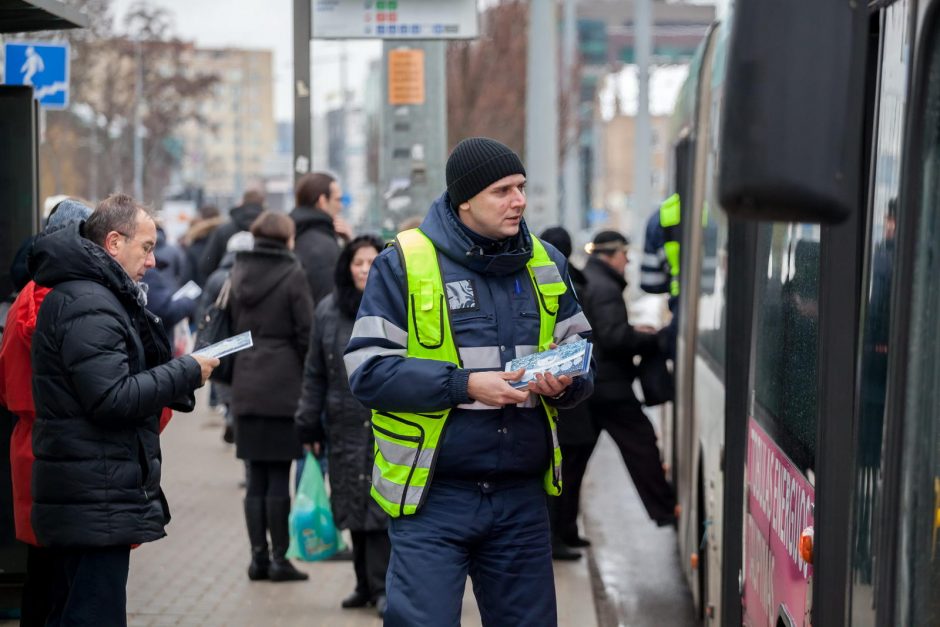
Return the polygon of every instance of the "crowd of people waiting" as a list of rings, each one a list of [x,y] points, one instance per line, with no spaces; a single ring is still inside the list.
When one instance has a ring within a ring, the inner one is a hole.
[[[383,282],[371,290],[369,309],[392,282],[406,280],[398,264],[369,272],[387,243],[369,234],[356,237],[343,219],[340,183],[328,173],[304,175],[296,187],[296,208],[289,214],[266,210],[261,194],[250,190],[224,221],[215,207],[203,207],[178,245],[170,243],[151,210],[126,195],[116,194],[96,205],[70,198],[56,205],[40,235],[26,245],[13,271],[19,293],[7,319],[0,347],[0,404],[17,420],[11,445],[17,538],[29,545],[29,571],[22,604],[23,625],[56,624],[66,616],[100,624],[123,624],[129,547],[162,537],[170,511],[159,487],[159,434],[173,411],[193,409],[193,391],[207,381],[218,360],[168,353],[168,337],[182,320],[198,321],[228,284],[233,332],[252,331],[254,347],[236,357],[231,384],[212,382],[211,401],[226,417],[224,436],[246,466],[244,512],[250,550],[249,579],[278,582],[308,579],[288,561],[291,464],[308,452],[326,460],[334,521],[351,535],[356,588],[341,602],[344,608],[373,606],[383,616],[388,606],[386,579],[392,554],[389,507],[374,497],[375,418],[360,400],[369,395],[361,367],[350,385],[349,354],[364,331],[357,320],[369,280]],[[651,518],[659,525],[675,524],[675,498],[660,465],[655,433],[632,390],[635,360],[662,349],[656,329],[631,326],[623,300],[628,240],[613,230],[595,236],[583,271],[569,264],[571,237],[558,226],[541,234],[542,260],[555,266],[556,285],[570,285],[564,304],[571,338],[590,337],[596,364],[584,385],[541,380],[531,389],[557,406],[564,493],[548,497],[552,557],[575,560],[590,542],[578,530],[580,484],[600,430],[607,430],[617,443]],[[457,147],[448,164],[448,189],[415,233],[431,234],[436,246],[478,249],[497,258],[506,254],[505,240],[532,247],[520,215],[506,240],[488,220],[484,194],[502,180],[525,180],[521,161],[497,141],[480,139]],[[461,403],[491,401],[471,376],[453,398]],[[201,297],[178,296],[178,289],[190,279],[202,287]],[[391,532],[401,547],[396,568],[401,576],[407,546],[397,526]],[[479,488],[486,494],[524,485],[513,480]],[[488,176],[480,179],[477,159],[489,149]],[[524,189],[511,187],[512,201],[524,207]],[[525,390],[505,402],[528,408]],[[460,474],[451,472],[451,488],[465,490]],[[496,264],[491,264],[471,271],[492,276]],[[103,588],[117,595],[105,598],[90,592]],[[99,467],[104,454],[114,467]],[[439,490],[448,485],[446,465]],[[515,301],[523,292],[515,278]],[[98,497],[98,508],[85,506]]]

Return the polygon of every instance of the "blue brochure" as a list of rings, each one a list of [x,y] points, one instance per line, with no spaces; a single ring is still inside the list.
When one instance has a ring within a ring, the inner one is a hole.
[[[592,344],[584,339],[575,342],[564,344],[554,349],[529,355],[515,359],[506,364],[505,371],[514,371],[520,368],[525,368],[525,373],[520,381],[509,383],[513,388],[523,388],[531,381],[535,380],[535,374],[549,372],[556,377],[563,375],[573,377],[580,376],[588,372],[592,351]]]

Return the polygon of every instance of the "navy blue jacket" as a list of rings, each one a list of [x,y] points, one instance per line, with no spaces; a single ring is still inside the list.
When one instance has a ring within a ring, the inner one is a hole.
[[[406,357],[407,333],[405,294],[406,276],[396,247],[387,248],[374,262],[344,359],[352,392],[365,407],[394,411],[421,412],[453,408],[444,431],[434,479],[481,480],[509,480],[539,476],[548,468],[551,443],[544,410],[536,394],[515,406],[491,407],[468,397],[466,384],[472,370],[503,370],[508,360],[537,351],[540,318],[539,307],[525,263],[531,258],[532,241],[523,220],[518,236],[497,242],[473,234],[457,220],[446,193],[434,203],[420,228],[433,242],[439,253],[438,257],[448,297],[451,322],[463,367],[447,362]],[[557,343],[589,337],[591,330],[572,289],[564,256],[546,242],[545,246],[569,288],[560,298],[554,334]],[[573,407],[590,395],[593,389],[593,369],[587,376],[576,378],[559,401],[548,400],[559,407]]]

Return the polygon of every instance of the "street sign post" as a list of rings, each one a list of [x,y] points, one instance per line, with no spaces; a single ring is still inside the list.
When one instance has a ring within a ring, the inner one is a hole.
[[[392,39],[466,39],[478,37],[478,17],[476,0],[394,0],[312,0],[313,38],[318,39],[342,39],[365,38]]]
[[[8,42],[5,44],[4,83],[10,85],[24,85],[33,87],[35,99],[44,107],[50,109],[63,109],[68,106],[69,96],[69,47],[67,43]]]

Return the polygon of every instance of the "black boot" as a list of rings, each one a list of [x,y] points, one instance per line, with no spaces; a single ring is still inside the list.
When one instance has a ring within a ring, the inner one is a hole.
[[[268,525],[271,537],[271,563],[269,569],[269,579],[276,582],[289,581],[300,581],[308,579],[308,575],[296,569],[285,557],[289,544],[289,534],[288,519],[290,507],[290,497],[266,499]]]
[[[244,502],[245,516],[251,548],[251,562],[247,572],[250,580],[261,580],[268,579],[270,562],[268,548],[266,515],[264,498],[258,497],[245,497]]]

